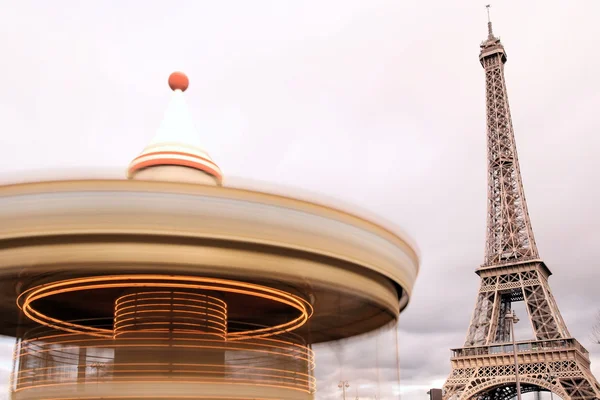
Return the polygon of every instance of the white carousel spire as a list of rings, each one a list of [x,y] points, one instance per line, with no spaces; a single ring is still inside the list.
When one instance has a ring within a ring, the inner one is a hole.
[[[190,179],[190,173],[182,171],[193,169],[209,176],[214,179],[201,183],[208,183],[212,181],[217,184],[221,184],[222,178],[221,170],[214,162],[206,151],[202,149],[199,136],[196,130],[183,93],[189,85],[189,81],[186,75],[176,71],[169,78],[169,85],[173,91],[173,95],[165,113],[164,118],[154,138],[141,154],[132,161],[128,169],[128,178],[159,180],[181,180],[171,171],[165,174],[165,168],[156,169],[159,167],[179,167],[177,175],[182,175],[182,180],[189,181],[196,181],[196,179]],[[151,167],[154,171],[150,172]]]

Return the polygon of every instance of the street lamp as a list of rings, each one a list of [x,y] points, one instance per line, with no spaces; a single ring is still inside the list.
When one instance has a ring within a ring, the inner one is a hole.
[[[517,391],[517,400],[521,400],[521,390],[518,369],[518,362],[517,349],[515,337],[514,332],[514,324],[518,323],[519,320],[514,311],[508,312],[505,316],[505,320],[509,322],[512,340],[513,348],[514,359],[515,371],[515,379]]]
[[[550,382],[551,384],[552,382],[552,380],[556,378],[556,377],[550,374],[549,373],[548,378]],[[551,400],[554,400],[553,393],[551,390],[550,393]]]
[[[346,400],[346,389],[350,387],[349,382],[347,381],[340,381],[338,384],[338,388],[342,389],[343,393],[343,399]]]

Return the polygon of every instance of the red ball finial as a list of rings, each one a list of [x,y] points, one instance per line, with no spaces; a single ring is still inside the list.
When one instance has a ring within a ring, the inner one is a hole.
[[[188,88],[189,84],[189,80],[187,76],[183,73],[181,72],[173,72],[169,77],[168,81],[169,85],[172,90],[176,90],[178,89],[182,91],[183,92]]]

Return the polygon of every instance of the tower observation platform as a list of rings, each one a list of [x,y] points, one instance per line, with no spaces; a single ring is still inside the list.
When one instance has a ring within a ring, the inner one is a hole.
[[[168,81],[174,93],[156,138],[129,164],[125,179],[56,180],[0,186],[0,334],[17,338],[10,390],[13,400],[128,399],[312,399],[316,390],[314,345],[368,333],[395,321],[409,300],[420,262],[415,250],[406,238],[355,215],[313,202],[263,192],[226,187],[221,169],[201,146],[184,99],[189,82],[185,75],[175,72]]]

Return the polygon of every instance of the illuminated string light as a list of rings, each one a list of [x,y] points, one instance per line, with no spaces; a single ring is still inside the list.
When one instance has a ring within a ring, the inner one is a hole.
[[[242,384],[274,387],[312,393],[316,390],[316,380],[309,372],[314,369],[314,352],[307,347],[277,339],[253,339],[247,342],[238,341],[229,343],[216,340],[183,339],[171,340],[169,344],[156,343],[150,338],[120,338],[115,340],[85,337],[72,334],[61,334],[24,341],[24,345],[18,357],[23,358],[30,356],[41,359],[56,359],[57,353],[67,353],[71,350],[75,361],[81,349],[94,349],[109,348],[115,350],[119,348],[134,348],[151,350],[155,348],[219,349],[230,351],[240,351],[289,358],[287,362],[272,360],[277,365],[282,364],[282,369],[249,365],[170,363],[110,363],[110,376],[92,380],[96,384],[134,382],[138,383],[148,381],[159,382],[166,371],[174,375],[164,382]],[[77,373],[78,369],[76,363],[71,372],[64,370],[64,365],[58,366],[25,369],[18,371],[16,377],[10,376],[17,386],[16,391],[81,383]],[[204,375],[215,374],[226,373],[227,376],[209,378]],[[190,380],[191,374],[199,374],[196,379]],[[39,345],[30,352],[29,347],[35,344]],[[296,366],[289,370],[290,362]],[[139,344],[138,341],[146,341],[146,344]],[[94,364],[85,364],[85,368]],[[160,369],[161,365],[167,368]]]
[[[252,381],[242,382],[237,382],[228,380],[225,382],[218,380],[160,380],[153,377],[152,378],[151,382],[156,383],[171,383],[175,382],[179,383],[202,384],[221,384],[225,383],[228,385],[250,385],[260,387],[270,387],[280,389],[296,390],[302,392],[309,393],[313,393],[315,389],[309,388],[289,386],[279,384],[257,383]],[[64,383],[59,383],[34,385],[24,388],[18,388],[13,391],[17,392],[25,390],[62,386],[70,386],[74,383]],[[137,384],[141,381],[124,381],[102,380],[93,380],[95,385],[104,384]],[[176,398],[176,396],[169,396],[169,398]],[[120,396],[116,398],[124,398]],[[69,400],[73,398],[65,398]],[[141,396],[134,396],[138,398]],[[246,398],[243,396],[239,398]],[[103,396],[101,397],[105,398],[107,397]]]
[[[112,340],[100,339],[84,339],[65,341],[57,341],[49,342],[49,345],[59,345],[70,344],[61,350],[67,350],[71,349],[76,350],[80,349],[107,348],[111,349],[122,348],[164,348],[166,347],[196,349],[231,350],[248,351],[289,357],[307,362],[310,370],[314,369],[314,352],[306,347],[301,348],[303,351],[294,346],[281,346],[263,342],[270,342],[270,339],[265,339],[253,340],[251,343],[238,341],[229,343],[216,340],[206,339],[200,341],[197,339],[181,338],[172,340],[169,344],[156,343],[138,344],[140,343],[129,344],[124,344],[123,341],[145,341],[150,342],[155,340],[155,338],[140,337],[129,337],[125,338],[119,338],[117,342]],[[20,353],[19,357],[30,355],[37,355],[55,351],[52,347],[45,349],[37,349],[33,352],[25,351]],[[89,345],[88,343],[98,341],[104,342],[104,344]],[[177,342],[187,342],[185,341],[196,343],[194,344],[182,344]]]
[[[105,399],[127,399],[131,398],[136,399],[142,398],[147,399],[240,399],[240,397],[224,396],[204,396],[200,395],[184,396],[170,396],[138,396],[140,395],[132,396],[107,396],[103,395],[102,398]],[[78,396],[77,399],[84,400],[96,400],[99,398],[97,396],[89,397],[84,397]],[[72,398],[46,398],[43,400],[72,400]],[[271,398],[263,398],[253,397],[253,400],[274,400]]]
[[[244,352],[240,354],[255,354],[260,363],[274,363],[282,368],[270,368],[266,366],[218,364],[198,364],[180,365],[172,364],[116,363],[109,357],[105,365],[110,365],[109,376],[94,380],[95,384],[111,383],[158,382],[168,373],[170,382],[203,384],[208,383],[260,386],[296,390],[312,394],[316,389],[316,379],[309,373],[315,369],[314,354],[306,345],[282,339],[277,337],[291,332],[306,323],[312,314],[312,306],[303,299],[290,293],[255,284],[221,279],[181,276],[141,275],[77,278],[33,287],[18,297],[17,303],[27,317],[49,328],[61,330],[68,333],[38,337],[23,341],[19,353],[14,355],[21,365],[26,366],[29,358],[71,361],[76,365],[79,352],[97,349],[129,349],[150,352],[168,348],[195,351]],[[78,321],[65,321],[46,314],[35,307],[35,301],[66,293],[114,288],[124,288],[137,290],[117,298],[114,303],[114,315],[112,329],[88,325]],[[206,294],[187,292],[197,290],[231,293],[261,298],[291,307],[299,314],[282,324],[264,327],[258,326],[228,333],[227,305],[225,301]],[[11,379],[17,392],[28,389],[78,384],[79,380],[79,367],[65,372],[64,366],[20,370]],[[168,334],[169,342],[164,342],[162,334]]]
[[[200,333],[215,336],[225,341],[227,337],[227,322],[226,303],[216,297],[193,293],[173,292],[137,292],[119,297],[115,301],[114,332],[115,337],[145,329],[160,332],[164,329],[170,332],[194,329]]]
[[[228,333],[226,340],[244,340],[250,338],[266,337],[292,331],[305,324],[312,314],[312,306],[302,298],[283,291],[255,284],[229,280],[210,278],[183,276],[142,275],[123,275],[117,276],[78,278],[37,286],[26,291],[17,298],[17,303],[27,317],[40,324],[56,329],[79,334],[85,334],[101,337],[115,337],[115,332],[111,329],[99,328],[72,323],[51,317],[35,309],[32,303],[38,300],[60,294],[80,291],[116,288],[167,288],[201,290],[221,291],[263,298],[287,305],[299,311],[300,315],[293,320],[274,326],[251,330]],[[116,301],[115,308],[120,305]]]

